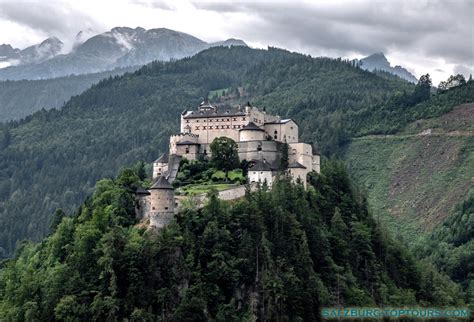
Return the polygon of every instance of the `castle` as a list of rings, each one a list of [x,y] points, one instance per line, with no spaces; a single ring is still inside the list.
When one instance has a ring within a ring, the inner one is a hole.
[[[299,142],[298,124],[293,119],[282,119],[250,105],[234,107],[214,106],[204,101],[196,110],[190,111],[186,110],[181,113],[181,120],[180,133],[170,136],[169,151],[153,162],[153,185],[149,190],[139,189],[137,193],[138,201],[137,212],[140,217],[150,217],[150,226],[160,228],[166,225],[173,216],[176,205],[174,190],[171,184],[176,178],[179,168],[180,161],[184,158],[194,160],[200,157],[206,157],[210,152],[210,145],[215,138],[222,137],[227,137],[232,139],[237,143],[239,159],[251,162],[247,179],[248,183],[265,182],[271,187],[276,175],[283,149],[288,147],[288,167],[287,172],[296,180],[300,179],[306,187],[306,176],[310,171],[320,172],[320,154],[313,154],[313,150],[310,144]]]

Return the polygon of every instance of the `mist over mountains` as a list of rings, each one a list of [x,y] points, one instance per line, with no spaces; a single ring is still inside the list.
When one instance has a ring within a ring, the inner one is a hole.
[[[164,28],[151,29],[147,30],[143,28],[116,27],[107,32],[96,35],[86,39],[91,34],[91,30],[81,31],[76,37],[72,50],[68,53],[62,53],[63,42],[57,38],[49,38],[41,43],[21,50],[14,48],[10,45],[6,44],[0,46],[0,67],[5,67],[0,70],[0,80],[42,79],[59,77],[73,74],[77,75],[100,72],[112,69],[146,64],[154,60],[167,61],[194,55],[198,52],[213,46],[247,46],[243,40],[231,39],[214,43],[208,43],[188,34]]]
[[[412,83],[417,83],[418,79],[412,74],[407,70],[401,66],[397,65],[393,67],[391,65],[383,53],[379,52],[380,53],[375,53],[359,60],[354,60],[359,63],[360,67],[366,70],[373,71],[379,70],[380,71],[385,71],[393,74]]]

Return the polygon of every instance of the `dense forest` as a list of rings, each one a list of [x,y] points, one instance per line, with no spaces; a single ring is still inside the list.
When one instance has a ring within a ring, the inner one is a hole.
[[[122,170],[116,179],[99,180],[92,196],[72,215],[57,211],[52,222],[50,235],[38,244],[23,242],[14,259],[3,261],[0,273],[0,319],[6,321],[84,321],[97,320],[164,321],[253,320],[320,321],[319,307],[336,305],[437,305],[463,305],[460,288],[428,265],[418,261],[407,251],[405,246],[389,237],[368,212],[366,200],[353,186],[343,165],[335,161],[324,162],[321,175],[313,173],[310,177],[310,186],[306,191],[301,183],[295,184],[283,176],[273,186],[271,192],[264,184],[255,192],[248,191],[244,198],[229,203],[220,201],[214,192],[210,193],[207,205],[202,209],[186,208],[179,213],[168,227],[157,233],[148,231],[135,220],[135,190],[144,183],[144,170],[139,166]]]
[[[431,236],[421,239],[414,248],[419,257],[428,259],[441,271],[446,274],[454,281],[460,283],[465,291],[466,302],[474,304],[474,190],[471,190],[466,199],[461,203],[456,206],[453,212],[442,225],[438,227],[432,232]]]
[[[265,107],[269,112],[294,118],[299,122],[302,141],[311,142],[325,155],[336,153],[349,137],[367,133],[389,133],[416,117],[428,117],[448,110],[458,103],[473,101],[472,83],[442,93],[430,99],[427,89],[429,78],[415,86],[394,77],[381,77],[358,68],[349,62],[338,59],[315,58],[278,49],[258,50],[244,47],[218,48],[206,50],[190,58],[167,63],[155,62],[145,66],[133,73],[106,79],[67,102],[62,109],[42,110],[22,120],[0,125],[0,256],[9,256],[14,250],[18,240],[28,238],[37,242],[46,234],[55,209],[62,207],[71,212],[90,194],[96,181],[104,177],[112,178],[118,169],[142,159],[149,163],[167,149],[169,135],[177,131],[181,111],[194,108],[212,91],[229,88],[239,94],[229,104],[250,101],[256,106]]]
[[[43,109],[60,108],[73,96],[81,93],[92,85],[107,77],[119,75],[136,70],[139,67],[129,67],[98,73],[82,75],[74,75],[50,79],[38,80],[0,81],[0,122],[21,119],[39,110]]]

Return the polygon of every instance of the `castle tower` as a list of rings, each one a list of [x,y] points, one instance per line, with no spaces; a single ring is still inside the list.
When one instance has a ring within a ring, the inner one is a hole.
[[[164,176],[159,176],[149,191],[150,192],[149,201],[150,199],[149,208],[150,226],[156,228],[162,228],[166,226],[172,218],[174,214],[174,208],[175,204],[174,197],[174,189],[166,179]]]
[[[265,140],[265,131],[254,123],[250,122],[242,128],[239,132],[240,140],[240,142],[253,141],[261,141]]]
[[[298,162],[293,162],[288,165],[288,172],[292,177],[294,181],[295,182],[296,182],[298,178],[302,181],[305,188],[306,188],[307,184],[306,182],[308,173],[310,172],[308,168]]]
[[[169,155],[166,153],[159,158],[153,162],[153,177],[152,175],[153,180],[154,180],[160,176],[165,174],[168,171]]]
[[[138,218],[138,219],[142,220],[149,213],[150,199],[150,193],[146,190],[140,187],[139,187],[136,192],[137,204],[136,202],[135,211]]]

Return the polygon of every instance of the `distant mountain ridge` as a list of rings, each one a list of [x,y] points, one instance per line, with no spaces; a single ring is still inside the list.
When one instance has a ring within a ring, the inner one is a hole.
[[[412,83],[417,83],[418,81],[416,77],[403,67],[398,65],[392,67],[390,63],[387,59],[383,53],[379,52],[380,53],[375,53],[359,60],[354,60],[359,63],[361,68],[371,71],[378,70],[386,71],[395,75]]]
[[[167,61],[191,56],[205,49],[215,46],[247,46],[245,42],[237,39],[233,39],[212,43],[208,43],[188,34],[164,28],[151,29],[147,30],[143,28],[115,27],[109,31],[96,35],[84,40],[92,31],[80,32],[76,37],[72,51],[66,54],[60,54],[64,44],[57,37],[49,38],[40,44],[29,47],[23,50],[14,49],[9,45],[1,45],[0,50],[0,63],[10,63],[11,66],[0,69],[0,80],[17,80],[26,79],[33,80],[101,72],[113,69],[146,64],[154,60]]]
[[[55,37],[51,37],[38,44],[28,47],[22,50],[15,48],[8,44],[4,44],[0,45],[0,63],[4,63],[10,65],[24,65],[40,63],[44,61],[52,58],[58,55],[61,51],[64,45],[62,41]]]

